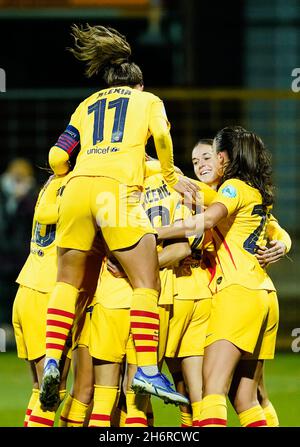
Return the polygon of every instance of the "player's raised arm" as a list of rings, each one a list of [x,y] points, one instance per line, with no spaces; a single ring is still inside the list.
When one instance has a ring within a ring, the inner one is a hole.
[[[48,180],[45,185],[42,193],[40,196],[37,204],[35,210],[34,218],[38,223],[48,225],[52,224],[56,224],[58,219],[58,213],[57,192],[58,188],[57,186],[58,182],[58,178],[52,175]]]
[[[80,135],[79,131],[81,116],[81,110],[82,106],[80,104],[75,111],[72,116],[70,122],[64,132],[61,134],[56,143],[50,150],[49,155],[49,163],[51,168],[56,175],[63,175],[67,174],[70,168],[69,161],[70,158],[79,144],[80,144]]]

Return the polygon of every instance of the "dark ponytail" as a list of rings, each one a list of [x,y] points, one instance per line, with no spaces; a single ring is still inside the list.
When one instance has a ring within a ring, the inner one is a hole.
[[[217,133],[215,138],[216,152],[226,151],[229,157],[229,161],[225,168],[222,179],[222,183],[228,179],[235,178],[242,180],[254,188],[258,189],[262,196],[264,206],[273,204],[274,196],[271,176],[272,174],[271,157],[259,136],[239,126],[233,127],[226,127]]]

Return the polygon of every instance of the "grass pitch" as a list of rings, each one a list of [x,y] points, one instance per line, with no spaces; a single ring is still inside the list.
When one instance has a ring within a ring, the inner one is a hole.
[[[269,395],[271,400],[277,411],[281,426],[289,427],[294,426],[300,427],[300,353],[286,354],[280,354],[276,356],[275,360],[266,362],[266,382]],[[19,427],[23,425],[24,415],[31,392],[31,379],[29,367],[26,362],[18,359],[15,352],[10,352],[6,353],[0,353],[0,427]],[[155,420],[155,426],[170,427],[175,427],[180,425],[179,410],[174,406],[170,405],[166,405],[159,399],[153,397],[152,402]],[[228,426],[239,426],[238,419],[229,404]]]

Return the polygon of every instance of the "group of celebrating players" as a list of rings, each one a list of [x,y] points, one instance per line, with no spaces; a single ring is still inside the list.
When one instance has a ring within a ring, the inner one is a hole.
[[[143,76],[139,67],[130,61],[131,49],[125,37],[114,29],[88,25],[84,27],[73,26],[74,46],[71,50],[77,59],[85,62],[87,76],[101,74],[107,86],[81,102],[72,116],[69,124],[49,153],[49,162],[53,173],[40,192],[35,209],[30,254],[17,280],[19,287],[13,309],[13,321],[19,357],[30,361],[34,385],[25,416],[25,426],[53,426],[58,407],[62,401],[59,426],[91,427],[124,426],[152,426],[151,394],[180,407],[181,426],[227,426],[227,396],[237,413],[242,426],[277,426],[279,422],[264,385],[263,360],[273,358],[279,317],[276,290],[266,271],[266,266],[281,259],[291,248],[291,240],[272,215],[273,194],[270,157],[261,139],[255,134],[239,126],[223,128],[213,139],[199,140],[192,151],[192,161],[197,180],[188,179],[174,164],[170,127],[162,101],[156,96],[143,90]],[[154,139],[158,160],[152,159],[144,151],[149,136]],[[66,397],[66,381],[71,362],[73,372],[73,387]],[[164,360],[173,378],[176,391],[161,370]]]

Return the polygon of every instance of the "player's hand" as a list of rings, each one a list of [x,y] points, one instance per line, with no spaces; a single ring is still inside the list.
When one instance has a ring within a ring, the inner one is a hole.
[[[119,278],[126,278],[127,276],[120,264],[116,263],[115,263],[110,259],[108,257],[107,262],[107,269],[114,277]]]
[[[261,266],[261,267],[265,268],[268,264],[271,264],[277,262],[285,256],[286,252],[286,247],[284,243],[280,241],[274,240],[269,243],[270,247],[259,247],[255,255],[259,262]]]
[[[183,176],[179,176],[178,178],[178,182],[173,186],[173,189],[183,196],[184,200],[184,202],[191,203],[195,203],[200,204],[201,200],[198,187],[190,180],[187,178]]]

